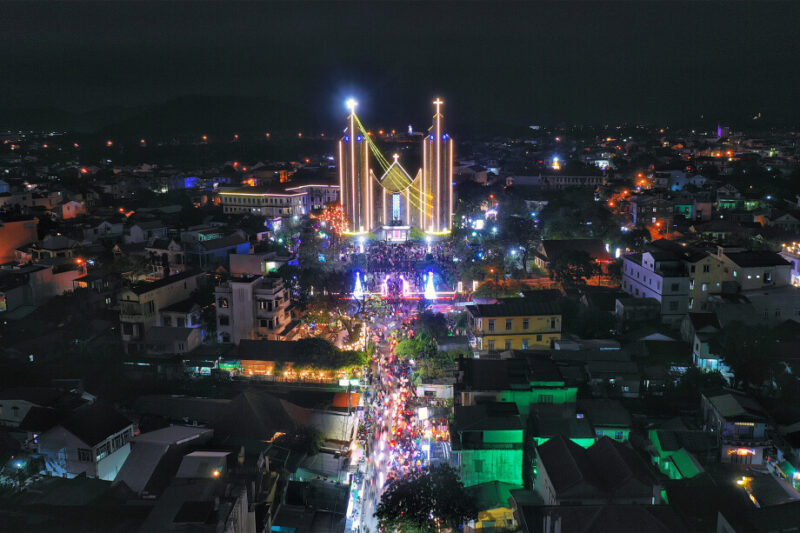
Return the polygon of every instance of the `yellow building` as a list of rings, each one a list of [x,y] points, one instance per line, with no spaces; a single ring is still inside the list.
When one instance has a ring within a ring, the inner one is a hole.
[[[467,307],[470,330],[474,339],[474,348],[483,353],[508,350],[547,349],[551,347],[553,342],[561,339],[561,312],[555,299],[531,298],[510,298],[498,299],[497,303],[487,304],[472,304]]]

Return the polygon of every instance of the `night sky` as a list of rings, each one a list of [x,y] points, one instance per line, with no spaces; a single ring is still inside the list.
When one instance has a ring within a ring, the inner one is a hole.
[[[132,107],[164,102],[186,95],[217,95],[265,99],[298,114],[297,123],[336,124],[345,112],[341,102],[350,94],[361,100],[360,113],[366,123],[393,126],[427,121],[431,97],[441,94],[464,125],[630,122],[685,121],[739,121],[760,111],[771,122],[800,122],[800,38],[797,33],[800,3],[739,2],[437,3],[422,2],[390,3],[189,3],[3,3],[0,7],[0,95],[0,108],[54,107],[80,113],[104,106]]]

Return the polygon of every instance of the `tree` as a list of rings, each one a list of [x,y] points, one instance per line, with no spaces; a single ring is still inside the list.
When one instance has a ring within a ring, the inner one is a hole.
[[[455,470],[448,465],[440,465],[418,472],[412,473],[409,477],[396,479],[389,482],[375,511],[381,530],[388,531],[431,533],[438,532],[445,528],[456,530],[468,522],[477,518],[478,510],[475,500],[465,489]]]
[[[597,266],[589,253],[583,250],[568,250],[554,258],[549,265],[549,269],[552,277],[563,284],[569,286],[584,284],[586,280],[594,275],[598,271]]]
[[[442,313],[434,313],[430,311],[426,311],[417,318],[415,326],[415,331],[418,335],[424,331],[436,340],[447,336],[448,330],[447,321],[445,317]]]
[[[528,258],[531,251],[535,250],[536,240],[538,233],[534,222],[529,216],[506,216],[501,223],[502,237],[505,244],[513,249],[518,248],[521,253],[522,268],[527,278],[528,270]]]
[[[749,326],[739,322],[732,322],[723,328],[716,339],[724,362],[730,367],[734,375],[735,384],[747,389],[751,386],[761,386],[767,380],[773,378],[777,375],[775,358],[777,345],[775,336],[769,328],[761,326]]]

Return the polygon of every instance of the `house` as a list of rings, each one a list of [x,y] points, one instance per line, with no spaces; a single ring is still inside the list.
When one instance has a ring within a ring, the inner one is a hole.
[[[240,479],[230,474],[236,458],[231,452],[217,451],[195,451],[184,456],[176,475],[155,503],[141,527],[141,531],[193,531],[215,533],[248,533],[256,531],[256,514],[254,510],[256,494],[249,494],[247,478]]]
[[[71,200],[62,203],[61,205],[56,208],[58,217],[64,220],[74,219],[80,215],[86,214],[86,210],[84,204],[81,202]]]
[[[137,435],[131,441],[131,452],[114,480],[114,485],[124,484],[135,493],[141,497],[160,494],[166,487],[172,472],[177,471],[184,454],[191,449],[209,445],[214,431],[207,428],[174,425]]]
[[[523,483],[522,461],[523,447],[523,426],[516,404],[507,402],[488,402],[475,405],[463,406],[456,406],[450,432],[452,444],[451,462],[460,473],[463,482],[466,487],[486,482],[497,481],[520,487]]]
[[[660,502],[660,486],[655,482],[646,465],[633,449],[608,437],[603,437],[588,448],[584,448],[558,435],[535,449],[535,472],[534,489],[547,505],[560,505],[567,504],[592,505],[613,503],[646,505]]]
[[[658,467],[660,471],[671,479],[678,479],[691,478],[705,472],[703,464],[714,463],[718,454],[717,436],[707,431],[656,429],[651,429],[648,433],[649,442],[648,451],[654,464]]]
[[[214,294],[216,305],[218,342],[238,344],[243,339],[289,340],[294,336],[297,323],[291,319],[289,291],[285,289],[281,278],[247,275],[233,278],[216,287]]]
[[[503,483],[495,480],[470,486],[466,490],[475,500],[479,512],[477,520],[471,521],[464,529],[465,533],[472,533],[507,529],[516,530],[517,523],[512,504],[512,491],[519,488],[507,483]]]
[[[723,264],[724,271],[730,275],[729,280],[737,281],[742,291],[746,291],[771,287],[783,287],[791,284],[791,276],[792,264],[777,253],[766,251],[729,251],[722,247],[718,247],[717,256]]]
[[[131,422],[106,403],[99,401],[80,407],[53,427],[40,435],[38,450],[45,462],[45,470],[51,475],[62,477],[74,477],[80,474],[110,481],[114,479],[130,453],[130,440],[133,436],[133,426]]]
[[[553,298],[505,298],[491,304],[472,303],[466,307],[471,338],[471,343],[479,352],[484,353],[516,349],[550,348],[552,342],[561,338],[561,314],[559,305]]]
[[[674,253],[662,251],[649,251],[642,253],[624,255],[622,269],[622,290],[635,297],[652,298],[661,303],[661,318],[663,322],[677,327],[688,308],[688,295],[689,279],[686,270],[679,257]]]
[[[5,215],[0,218],[0,263],[7,263],[15,260],[15,250],[30,244],[38,239],[37,229],[39,218],[28,216],[7,216]]]
[[[555,404],[574,403],[577,392],[577,386],[566,382],[557,365],[551,360],[544,357],[529,356],[500,359],[473,359],[461,358],[458,362],[457,381],[453,388],[455,405],[470,406],[479,404],[485,401],[508,402],[516,404],[520,414],[526,417],[533,404]]]
[[[520,517],[521,533],[575,533],[592,532],[615,533],[684,533],[689,530],[673,510],[668,505],[630,505],[620,504],[574,505],[567,504],[554,506],[526,505],[520,507],[517,512]]]
[[[118,298],[120,310],[121,335],[127,353],[135,352],[143,350],[146,344],[146,334],[150,328],[161,323],[160,310],[185,300],[197,289],[203,274],[190,271],[186,271],[177,275],[164,278],[157,281],[136,283],[120,291]]]
[[[124,237],[125,244],[129,244],[146,243],[155,238],[163,239],[167,237],[168,226],[159,220],[133,222],[126,230]]]
[[[145,339],[146,349],[149,354],[185,354],[190,352],[199,347],[202,341],[201,331],[199,328],[185,327],[153,326],[145,333]]]
[[[714,340],[722,328],[715,313],[689,313],[684,317],[682,327],[683,338],[692,344],[692,358],[695,366],[706,371],[727,370],[721,361],[721,355]]]
[[[534,255],[533,261],[536,266],[543,271],[548,272],[550,263],[557,259],[562,254],[569,251],[582,251],[588,253],[589,255],[601,269],[605,271],[608,265],[615,261],[606,250],[603,242],[599,239],[564,239],[562,240],[543,240]]]
[[[180,273],[186,269],[183,247],[173,239],[168,239],[154,238],[145,246],[145,250],[150,256],[154,271],[162,278]]]
[[[701,407],[706,430],[715,431],[720,444],[720,459],[723,463],[760,465],[767,462],[766,453],[774,445],[767,433],[770,423],[768,416],[757,402],[745,394],[737,391],[729,390],[716,393],[703,393],[701,397]]]
[[[620,442],[627,441],[632,427],[632,420],[629,412],[618,400],[610,399],[585,399],[577,401],[577,416],[587,418],[597,438],[608,437]]]
[[[250,250],[250,243],[246,236],[241,232],[237,232],[230,235],[221,237],[193,242],[188,242],[184,244],[185,252],[185,257],[188,264],[203,267],[211,265],[225,265],[228,261],[228,256],[232,254],[247,254]]]

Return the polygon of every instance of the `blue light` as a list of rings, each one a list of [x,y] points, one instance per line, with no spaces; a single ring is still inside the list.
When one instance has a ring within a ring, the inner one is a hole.
[[[435,140],[435,136],[436,135],[432,134],[429,136],[429,140],[433,141]]]
[[[449,139],[448,138],[448,133],[447,135],[446,133],[442,135],[442,139],[445,140]]]
[[[347,135],[345,137],[345,142],[349,142],[350,141],[350,137],[351,136]]]
[[[356,138],[357,142],[361,142],[363,139],[364,138],[360,135],[359,134]]]

